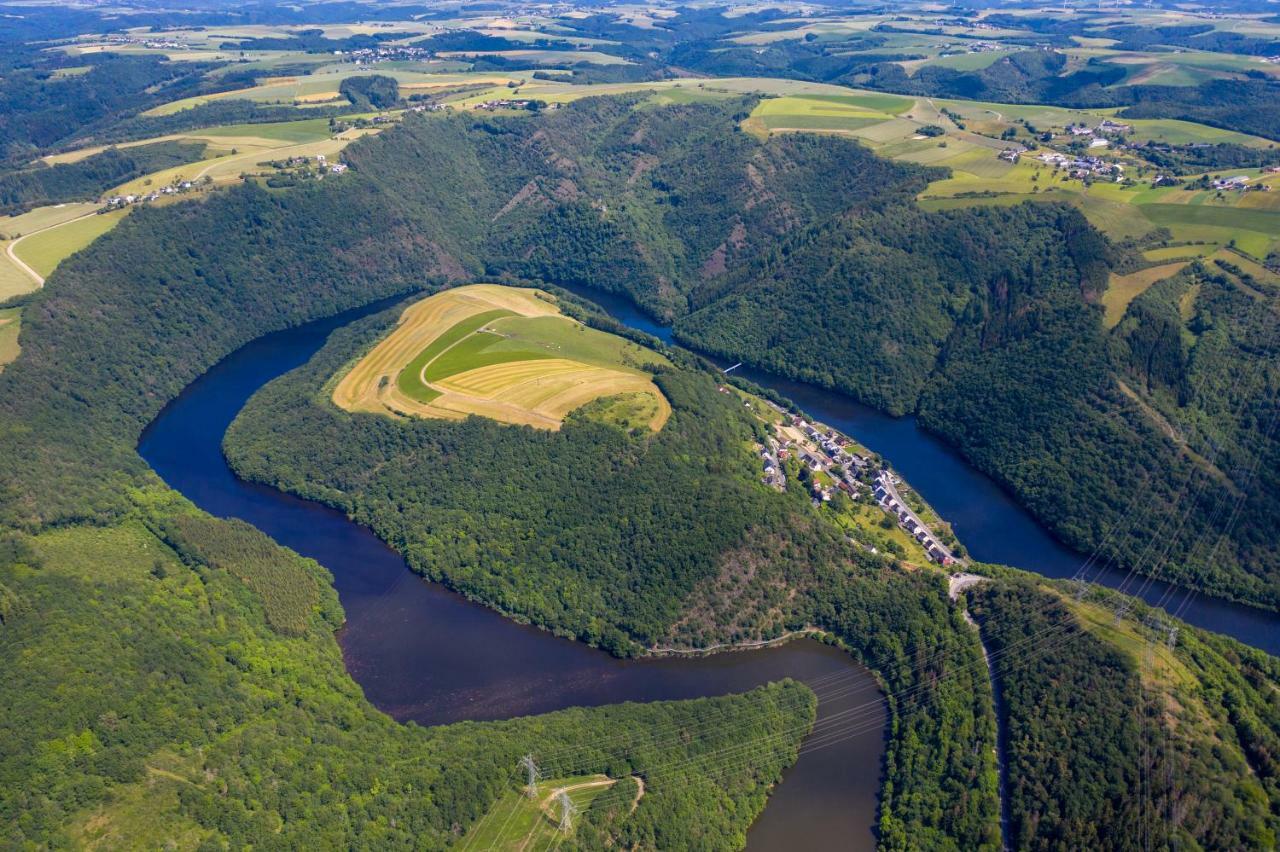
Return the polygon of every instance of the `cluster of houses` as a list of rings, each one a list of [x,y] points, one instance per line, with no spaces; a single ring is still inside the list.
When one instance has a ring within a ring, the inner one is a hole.
[[[781,463],[787,456],[787,450],[781,449],[778,442],[771,438],[768,445],[760,446],[759,453],[763,466],[762,482],[781,491],[786,491],[786,476]]]
[[[1067,171],[1069,177],[1081,180],[1088,178],[1107,177],[1119,181],[1123,176],[1123,165],[1092,156],[1080,157],[1070,157],[1054,152],[1046,152],[1039,155],[1037,159],[1047,165]]]
[[[482,102],[475,105],[475,109],[491,111],[501,109],[529,109],[534,102],[532,99],[517,99],[501,98]],[[552,104],[549,108],[555,108],[556,104]]]
[[[793,455],[810,473],[809,480],[814,503],[828,503],[834,496],[834,486],[853,497],[868,487],[857,476],[867,477],[873,468],[872,460],[852,450],[850,440],[834,430],[797,418],[778,428],[778,436],[769,438],[766,443],[756,445],[763,471],[762,479],[765,484],[780,490],[786,490],[787,483],[783,462]],[[899,525],[918,541],[931,559],[944,566],[953,565],[957,560],[910,508],[904,505],[898,494],[892,474],[887,470],[881,470],[875,475],[873,493],[881,508],[896,519]],[[803,438],[792,441],[787,435],[794,436],[797,431]],[[833,487],[823,485],[822,480],[831,480]]]
[[[956,560],[911,510],[900,502],[888,471],[881,471],[876,478],[874,496],[883,509],[897,519],[900,526],[916,539],[926,551],[930,558],[944,566],[952,565]]]
[[[328,163],[326,155],[320,154],[313,157],[317,169],[320,173],[343,174],[348,168],[346,163]],[[312,162],[313,158],[306,156],[292,156],[285,160],[271,162],[275,168],[295,168],[309,166]]]
[[[112,210],[122,208],[138,203],[152,202],[166,196],[182,194],[190,191],[195,187],[192,181],[183,180],[145,194],[129,194],[110,196],[105,200],[106,210]]]
[[[186,50],[191,49],[193,45],[187,42],[169,38],[153,37],[140,38],[136,36],[110,35],[105,38],[105,43],[112,46],[139,47],[156,50]]]
[[[334,50],[333,55],[341,57],[358,65],[371,65],[383,62],[394,61],[402,61],[425,60],[431,58],[433,53],[430,49],[405,45],[386,45],[373,48],[364,48],[346,51],[340,50]]]
[[[1098,134],[1125,134],[1133,131],[1131,125],[1104,119],[1095,127],[1090,127],[1084,124],[1068,126],[1067,131],[1071,136],[1094,136]]]
[[[1232,177],[1220,178],[1213,180],[1211,186],[1217,190],[1244,190],[1250,188],[1249,184],[1250,178],[1248,175],[1237,175]]]
[[[812,447],[800,450],[799,461],[813,473],[825,473],[834,480],[835,486],[852,497],[864,487],[856,478],[855,472],[866,469],[870,460],[848,450],[849,440],[833,430],[821,431],[813,424],[797,419],[793,425],[812,442]],[[832,489],[823,485],[816,476],[810,478],[814,501],[829,502],[833,496]],[[838,473],[832,471],[834,466],[839,466],[843,469]]]

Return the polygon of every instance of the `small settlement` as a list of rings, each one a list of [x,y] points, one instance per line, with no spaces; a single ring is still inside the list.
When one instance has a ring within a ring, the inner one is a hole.
[[[856,445],[845,436],[823,424],[788,415],[779,406],[769,403],[783,418],[765,444],[756,446],[762,466],[762,483],[781,491],[788,490],[785,462],[792,457],[807,471],[808,487],[815,505],[820,506],[830,503],[836,490],[842,491],[852,499],[870,492],[878,506],[919,543],[932,560],[943,566],[950,566],[958,561],[952,552],[909,505],[898,490],[903,481],[889,469],[856,450]]]

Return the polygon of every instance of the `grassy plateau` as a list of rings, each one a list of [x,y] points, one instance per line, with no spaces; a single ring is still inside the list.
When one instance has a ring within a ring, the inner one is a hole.
[[[346,410],[456,419],[476,414],[504,422],[557,430],[567,414],[600,399],[613,402],[596,413],[623,425],[644,425],[657,432],[670,416],[670,406],[642,366],[667,363],[665,358],[634,343],[588,327],[561,314],[552,297],[542,291],[482,284],[454,289],[428,297],[406,309],[398,326],[345,374],[333,389],[333,402]]]

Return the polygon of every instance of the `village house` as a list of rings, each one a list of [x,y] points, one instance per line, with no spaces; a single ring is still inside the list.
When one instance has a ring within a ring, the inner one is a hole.
[[[1246,187],[1250,179],[1248,175],[1238,175],[1227,178],[1220,178],[1213,181],[1212,183],[1213,189],[1226,190],[1242,189]]]

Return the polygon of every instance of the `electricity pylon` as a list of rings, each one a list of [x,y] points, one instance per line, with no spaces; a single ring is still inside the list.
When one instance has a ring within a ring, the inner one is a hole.
[[[526,795],[530,798],[536,797],[537,793],[537,786],[538,770],[534,759],[531,754],[526,754],[519,762],[520,767],[526,771],[527,779],[525,790]]]
[[[566,790],[561,790],[557,796],[557,800],[560,806],[560,817],[559,830],[566,833],[570,832],[572,825],[572,818],[577,809]]]

